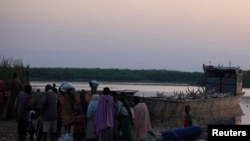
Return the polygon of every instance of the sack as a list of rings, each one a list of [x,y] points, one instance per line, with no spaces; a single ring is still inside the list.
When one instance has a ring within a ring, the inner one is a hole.
[[[62,135],[58,140],[59,141],[73,141],[73,135],[71,134],[64,134],[66,135]]]

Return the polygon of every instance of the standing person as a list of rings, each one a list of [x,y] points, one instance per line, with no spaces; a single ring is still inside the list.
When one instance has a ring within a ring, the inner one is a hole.
[[[37,129],[36,133],[37,137],[37,141],[42,141],[43,133],[43,121],[42,117],[41,112],[37,113],[39,112],[36,112],[37,115],[36,116],[37,120],[36,118],[36,125]]]
[[[74,93],[75,95],[75,89],[71,82],[63,82],[59,88],[60,95],[61,93],[63,98],[62,109],[62,126],[64,126],[65,132],[65,134],[70,134],[72,122],[72,120],[74,116],[74,110],[75,98]]]
[[[85,122],[83,113],[81,107],[80,103],[77,103],[75,106],[75,111],[74,115],[75,114],[72,121],[73,121],[73,141],[81,141],[82,139],[85,134]]]
[[[56,93],[57,95],[58,91],[56,87],[56,84],[54,83],[53,82],[52,89],[54,92],[55,93]]]
[[[15,116],[15,106],[14,108],[16,98],[18,94],[22,89],[23,85],[22,86],[22,81],[18,78],[18,74],[16,73],[14,73],[11,81],[11,89],[10,87],[11,91],[10,102],[9,101],[8,108],[7,119],[13,119]]]
[[[89,97],[88,98],[91,98],[89,99],[87,99],[87,94],[87,93],[83,88],[80,93],[80,97],[79,95],[82,110],[85,117],[85,123],[87,123],[87,117],[86,119],[88,105],[90,101],[92,97],[92,95],[90,94],[88,95]]]
[[[32,86],[28,84],[26,85],[24,85],[24,90],[20,91],[17,97],[16,102],[16,117],[17,121],[18,137],[18,141],[25,141],[27,129],[28,128],[29,112],[31,110],[32,106],[32,99],[31,94]]]
[[[0,113],[2,113],[3,107],[3,98],[5,94],[5,85],[3,80],[0,80]]]
[[[190,107],[191,106],[187,105],[185,107],[185,113],[183,121],[184,119],[184,125],[185,129],[187,127],[189,127],[193,125],[192,120],[192,115],[190,113]]]
[[[30,110],[29,115],[29,120],[28,129],[30,136],[30,141],[33,141],[35,134],[37,130],[36,121],[36,114],[34,110]]]
[[[57,110],[57,138],[58,140],[61,136],[62,121],[62,107],[61,96],[59,93],[58,97]]]
[[[14,73],[11,81],[11,94],[14,94],[12,95],[16,97],[18,95],[19,91],[23,90],[22,89],[22,82],[19,78],[17,73]]]
[[[150,117],[148,109],[145,103],[140,103],[140,98],[137,96],[135,96],[133,100],[135,105],[134,110],[135,117],[134,118],[133,135],[133,141],[143,141],[146,137],[148,132],[151,128]]]
[[[42,99],[42,104],[41,102],[43,109],[42,113],[43,125],[43,135],[42,137],[43,141],[46,141],[47,137],[47,134],[50,133],[50,135],[51,141],[56,141],[57,125],[57,94],[53,92],[52,87],[50,84],[47,84],[45,87],[45,94]]]
[[[104,87],[103,90],[103,95],[101,96],[98,104],[96,116],[95,123],[96,128],[95,129],[95,133],[98,135],[99,141],[113,141],[113,137],[114,119],[114,102],[112,94],[111,96],[110,88],[108,87]]]
[[[84,114],[86,115],[87,111],[88,104],[85,98],[85,93],[86,93],[84,89],[82,89],[80,93],[80,96],[81,106]]]
[[[90,80],[92,81],[89,81],[89,85],[91,89],[91,93],[92,95],[97,93],[97,89],[99,85],[100,84],[96,81],[94,80]]]
[[[120,117],[120,122],[122,134],[122,141],[132,141],[132,130],[131,130],[133,123],[132,113],[128,103],[125,99],[124,96],[121,100],[122,104],[119,111]]]
[[[98,94],[94,94],[92,97],[92,98],[88,106],[87,111],[87,116],[86,114],[87,122],[87,126],[86,137],[87,141],[97,141],[97,136],[94,132],[94,120],[96,116],[97,108],[99,100],[99,96]]]
[[[113,94],[114,102],[114,108],[115,106],[114,111],[114,119],[115,117],[114,124],[114,138],[115,140],[119,140],[121,133],[120,135],[121,125],[120,121],[121,123],[121,118],[119,113],[120,113],[122,105],[123,105],[118,94],[114,92]]]

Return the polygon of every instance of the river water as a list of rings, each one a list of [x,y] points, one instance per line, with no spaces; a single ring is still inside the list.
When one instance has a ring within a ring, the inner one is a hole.
[[[175,85],[167,83],[114,83],[100,82],[99,87],[98,85],[98,90],[102,90],[104,87],[108,87],[112,90],[138,90],[138,91],[135,95],[147,97],[148,96],[156,96],[157,92],[159,93],[163,93],[167,96],[172,95],[174,91],[182,92],[186,92],[187,89],[192,90],[196,90],[199,88],[194,86],[180,85]],[[240,103],[240,108],[242,109],[243,115],[239,117],[237,117],[237,124],[243,124],[245,125],[250,124],[250,89],[248,88],[244,88],[243,91],[246,92],[243,98]],[[33,90],[39,89],[43,91],[46,84],[51,84],[55,83],[58,88],[62,82],[44,82],[32,81],[31,84],[33,88]],[[82,90],[82,89],[86,90],[90,90],[90,88],[88,82],[70,82],[75,86],[76,90]]]

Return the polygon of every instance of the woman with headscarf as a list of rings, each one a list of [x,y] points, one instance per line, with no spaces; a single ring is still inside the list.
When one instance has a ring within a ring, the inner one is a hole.
[[[95,133],[98,135],[99,141],[113,141],[113,137],[114,119],[114,100],[112,95],[111,94],[110,88],[106,87],[104,87],[103,90],[103,94],[100,98],[98,105],[97,110],[95,121]]]
[[[87,110],[87,116],[86,114],[87,120],[87,126],[86,139],[89,141],[93,141],[97,140],[97,136],[94,132],[94,120],[96,116],[96,113],[99,100],[99,96],[98,94],[94,94],[92,97],[91,101],[89,103]]]
[[[75,94],[75,88],[72,83],[68,82],[63,82],[59,88],[60,95],[61,93],[63,97],[62,110],[62,125],[63,125],[65,130],[65,134],[69,134],[71,130],[71,127],[73,120],[72,120],[74,116],[74,107],[76,102],[74,94]]]
[[[146,137],[148,132],[151,128],[150,117],[148,109],[145,103],[140,103],[140,100],[138,96],[135,96],[133,100],[135,105],[134,110],[135,118],[134,116],[133,137],[133,141],[143,141]]]
[[[121,132],[122,134],[122,141],[132,141],[132,133],[131,129],[133,124],[133,119],[131,110],[127,100],[124,99],[126,98],[122,98],[121,100],[122,104],[119,111],[120,117]]]

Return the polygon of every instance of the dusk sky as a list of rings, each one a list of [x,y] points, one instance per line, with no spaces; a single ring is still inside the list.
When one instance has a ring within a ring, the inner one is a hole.
[[[66,67],[89,68],[109,68],[132,69],[161,69],[193,72],[194,71],[202,71],[202,64],[208,64],[228,66],[230,61],[232,66],[239,66],[244,70],[250,70],[250,0],[38,0],[0,0],[0,56],[7,58],[12,57],[16,59],[21,59],[24,64],[33,67]]]

